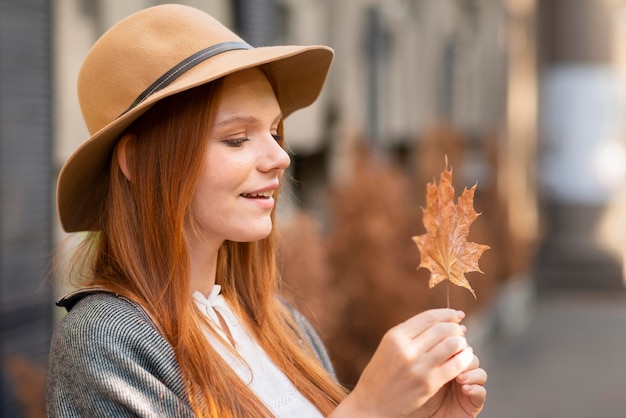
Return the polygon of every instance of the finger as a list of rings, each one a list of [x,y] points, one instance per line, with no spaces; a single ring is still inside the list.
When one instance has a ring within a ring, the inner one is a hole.
[[[428,352],[434,349],[439,344],[450,337],[459,336],[464,337],[467,330],[465,326],[457,323],[449,322],[441,322],[435,324],[414,339],[416,341],[416,345],[420,350],[420,352]],[[452,353],[447,356],[450,357],[453,353]]]
[[[456,379],[459,384],[464,385],[486,385],[488,377],[486,371],[477,367],[476,369],[471,370],[461,373]]]
[[[479,367],[480,363],[479,359],[475,354],[474,357],[472,361],[466,370],[467,371],[475,369]]]
[[[423,361],[432,368],[438,367],[451,360],[457,355],[467,348],[468,344],[464,336],[451,336],[441,341],[437,344],[423,356]],[[455,377],[466,369],[471,363],[471,358],[466,361],[463,356],[463,364],[465,364],[464,368],[459,370],[453,377]]]
[[[470,401],[474,407],[478,410],[482,409],[485,403],[487,394],[485,386],[479,385],[471,385],[462,385],[461,389],[464,395],[468,396]]]
[[[421,313],[410,318],[396,327],[408,336],[406,337],[413,339],[437,323],[444,322],[448,322],[459,323],[465,316],[464,312],[451,309],[433,309]]]
[[[465,370],[466,370],[473,360],[474,355],[471,347],[466,346],[438,366],[436,366],[436,373],[442,381],[447,382],[453,379]],[[457,336],[452,338],[458,338]]]

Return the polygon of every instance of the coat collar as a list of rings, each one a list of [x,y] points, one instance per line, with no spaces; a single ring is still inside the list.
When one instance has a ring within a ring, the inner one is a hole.
[[[120,295],[108,289],[104,288],[99,288],[96,287],[92,288],[83,288],[73,291],[69,293],[57,300],[56,305],[64,308],[69,312],[79,301],[88,296],[99,293],[107,293],[112,295],[119,296]]]

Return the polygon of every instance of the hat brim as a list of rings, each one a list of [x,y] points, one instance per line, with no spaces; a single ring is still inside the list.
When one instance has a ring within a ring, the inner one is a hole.
[[[261,66],[266,70],[272,79],[284,117],[297,110],[312,104],[320,94],[333,58],[333,51],[329,47],[316,45],[314,46],[277,46],[228,51],[196,66],[163,89],[157,92],[95,133],[76,150],[68,159],[60,172],[57,185],[57,206],[60,222],[65,232],[73,232],[99,229],[101,216],[99,209],[105,196],[108,179],[108,166],[113,149],[121,134],[138,118],[147,111],[156,103],[165,98],[205,84],[241,70]]]

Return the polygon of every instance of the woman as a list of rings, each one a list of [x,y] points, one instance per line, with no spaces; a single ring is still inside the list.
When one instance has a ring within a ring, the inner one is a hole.
[[[93,46],[79,74],[79,96],[83,115],[92,136],[69,158],[59,176],[57,197],[60,220],[66,232],[89,231],[75,258],[82,273],[81,289],[58,301],[69,312],[56,330],[51,349],[47,404],[49,417],[79,416],[348,417],[475,417],[484,406],[486,376],[464,338],[463,313],[451,310],[433,310],[416,316],[389,331],[353,391],[349,394],[337,383],[323,346],[306,319],[277,296],[272,227],[278,188],[290,160],[282,146],[282,121],[293,111],[311,104],[320,92],[332,59],[332,50],[322,46],[252,48],[213,18],[195,9],[179,5],[162,5],[134,14],[114,26]]]

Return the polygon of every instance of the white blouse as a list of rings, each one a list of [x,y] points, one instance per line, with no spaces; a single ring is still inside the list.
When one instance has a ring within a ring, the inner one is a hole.
[[[226,341],[230,340],[222,328],[217,313],[221,316],[226,324],[235,343],[235,349],[244,362],[238,358],[213,335],[207,331],[206,335],[209,341],[216,350],[256,395],[260,398],[276,417],[321,418],[323,414],[298,391],[287,377],[271,360],[264,351],[246,331],[236,315],[232,312],[225,299],[220,293],[221,289],[219,285],[214,285],[210,295],[206,297],[198,291],[194,292],[193,297],[197,305],[207,316],[217,332]]]

